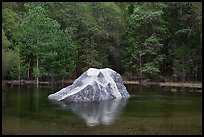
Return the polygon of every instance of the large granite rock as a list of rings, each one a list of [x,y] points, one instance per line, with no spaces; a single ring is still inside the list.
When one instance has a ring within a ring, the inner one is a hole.
[[[108,99],[121,98],[125,98],[129,97],[129,93],[128,93],[126,88],[123,83],[121,76],[113,70],[108,68],[102,69],[100,69],[90,68],[74,81],[72,85],[66,87],[55,93],[48,96],[49,99],[53,99],[59,101],[64,100],[62,101],[80,102],[84,102],[99,101]]]

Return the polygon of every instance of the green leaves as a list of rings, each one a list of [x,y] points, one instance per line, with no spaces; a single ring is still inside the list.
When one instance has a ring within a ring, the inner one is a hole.
[[[163,61],[162,55],[161,57],[163,46],[161,39],[162,40],[164,36],[165,35],[160,35],[166,33],[166,29],[165,22],[162,18],[163,13],[162,9],[165,7],[163,3],[138,3],[134,5],[134,12],[130,15],[129,20],[128,28],[127,29],[127,37],[129,42],[128,43],[126,52],[128,51],[131,56],[127,56],[132,63],[133,68],[136,64],[138,70],[142,70],[143,73],[152,75],[160,72],[159,63],[160,65]],[[130,46],[133,45],[135,46]]]
[[[15,67],[17,67],[19,61],[18,59],[18,55],[15,51],[9,50],[8,51],[2,50],[2,76],[4,79],[7,75],[8,77],[9,72]]]
[[[153,64],[155,63],[153,63],[149,62],[151,63],[146,63],[142,69],[142,71],[143,73],[148,75],[155,76],[159,74],[160,72],[160,71],[158,67]]]
[[[11,43],[10,42],[5,35],[4,31],[3,30],[2,28],[2,50],[4,50],[8,49],[8,48]]]
[[[22,45],[20,47],[21,51],[21,55],[27,60],[31,58],[33,62],[32,64],[36,63],[37,56],[39,60],[39,68],[35,64],[33,67],[33,76],[38,77],[47,76],[50,72],[53,77],[53,75],[57,76],[59,71],[57,70],[61,69],[65,72],[70,72],[74,68],[76,49],[69,35],[62,30],[60,30],[60,25],[57,21],[52,19],[48,17],[47,13],[43,7],[43,5],[39,3],[26,3],[25,6],[28,11],[24,16],[19,22],[18,27],[18,33],[16,34],[18,39],[18,43]]]
[[[5,74],[9,74],[16,78],[17,74],[25,75],[28,72],[37,76],[47,78],[51,77],[56,78],[70,75],[73,70],[77,75],[91,67],[103,68],[108,67],[112,68],[122,74],[134,75],[138,75],[142,72],[147,76],[161,74],[173,75],[173,73],[181,73],[193,77],[197,75],[201,76],[202,68],[201,61],[202,63],[202,13],[201,15],[202,7],[200,3],[184,2],[171,2],[167,3],[161,2],[126,2],[122,3],[112,2],[89,2],[85,3],[81,2],[32,2],[10,3],[4,2],[2,9],[2,64]],[[6,64],[6,62],[12,63],[14,58],[18,56],[18,62],[11,64]],[[36,69],[37,55],[39,58],[39,67]]]
[[[36,66],[34,67],[33,68],[33,75],[34,77],[38,77],[47,76],[47,74],[44,68],[42,67],[37,68]]]
[[[10,36],[13,32],[12,33],[13,29],[13,28],[15,24],[17,17],[16,13],[11,10],[12,9],[4,8],[2,12],[2,27],[4,30],[6,34],[7,32],[8,36],[10,33]]]
[[[160,43],[158,39],[155,35],[156,34],[152,34],[149,38],[146,39],[143,45],[144,49],[143,47],[144,51],[142,51],[146,54],[153,55],[157,55],[160,51],[163,45]]]

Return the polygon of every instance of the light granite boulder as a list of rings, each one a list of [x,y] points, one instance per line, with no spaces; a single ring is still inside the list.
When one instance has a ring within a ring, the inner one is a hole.
[[[122,77],[118,73],[113,70],[108,68],[102,69],[90,68],[74,81],[73,84],[66,87],[55,93],[48,96],[49,99],[53,99],[58,101],[79,102],[89,102],[105,100],[109,99],[120,98],[127,98],[130,96],[126,88],[123,83]]]

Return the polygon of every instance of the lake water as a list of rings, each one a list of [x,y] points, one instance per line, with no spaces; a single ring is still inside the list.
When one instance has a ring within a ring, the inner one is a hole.
[[[57,91],[63,87],[58,86],[54,87],[41,87],[38,89],[30,86],[12,87],[2,87],[2,133],[6,135],[13,135],[25,134],[29,135],[33,134],[42,135],[74,135],[76,134],[81,135],[85,134],[104,135],[112,134],[121,135],[135,134],[136,135],[157,135],[155,134],[164,135],[189,135],[191,134],[202,135],[202,92],[198,92],[185,90],[179,91],[171,91],[170,88],[154,87],[144,87],[136,85],[126,85],[127,89],[130,94],[130,98],[128,100],[122,99],[123,100],[104,101],[97,103],[78,103],[66,104],[62,102],[58,102],[52,101],[47,98],[48,95]]]

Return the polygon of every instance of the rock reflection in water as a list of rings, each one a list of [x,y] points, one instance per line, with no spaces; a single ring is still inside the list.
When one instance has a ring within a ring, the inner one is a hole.
[[[109,100],[105,100],[98,102],[87,102],[69,103],[71,102],[66,103],[66,107],[71,108],[72,111],[86,121],[87,126],[95,126],[100,124],[107,125],[111,125],[119,116],[123,110],[127,102],[127,98],[119,99],[115,98],[117,99]],[[61,104],[64,106],[62,106],[64,109],[65,105],[65,104]]]

